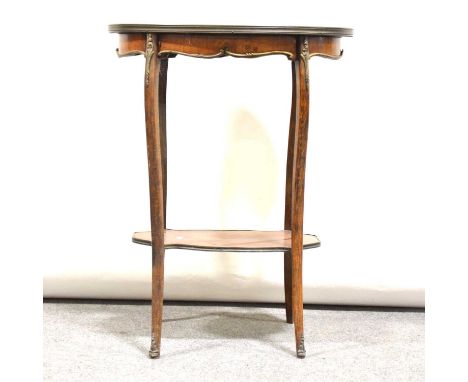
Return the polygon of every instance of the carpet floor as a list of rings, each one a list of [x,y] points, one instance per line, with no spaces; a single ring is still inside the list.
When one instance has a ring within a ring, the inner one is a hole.
[[[335,381],[374,381],[424,381],[424,310],[418,310],[308,306],[304,311],[305,343],[307,354],[305,359],[295,358],[294,327],[286,323],[284,310],[280,305],[274,306],[227,304],[165,303],[162,335],[161,358],[154,360],[148,358],[150,326],[150,304],[144,303],[97,301],[46,301],[43,309],[44,339],[44,381],[107,381],[153,381],[269,381]]]

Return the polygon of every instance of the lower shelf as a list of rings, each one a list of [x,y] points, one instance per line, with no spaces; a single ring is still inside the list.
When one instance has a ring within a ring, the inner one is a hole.
[[[234,252],[238,251],[253,252],[283,252],[291,248],[291,231],[287,230],[281,231],[258,231],[236,230],[173,230],[167,229],[165,232],[165,248],[191,249],[196,250]],[[132,240],[135,244],[151,245],[151,231],[134,233]],[[303,239],[303,248],[308,249],[320,246],[320,240],[314,235],[304,234]]]

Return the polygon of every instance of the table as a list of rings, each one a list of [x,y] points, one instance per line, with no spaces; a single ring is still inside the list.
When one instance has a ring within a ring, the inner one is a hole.
[[[174,248],[215,251],[245,251],[284,252],[284,281],[286,316],[286,323],[294,323],[297,358],[304,358],[306,354],[304,341],[303,316],[302,267],[303,249],[318,247],[321,243],[316,236],[303,234],[304,188],[309,108],[309,58],[313,56],[339,59],[343,52],[340,48],[340,37],[352,36],[353,30],[344,28],[244,26],[115,24],[108,27],[110,32],[119,34],[120,38],[117,53],[119,57],[145,55],[144,82],[146,134],[149,177],[151,232],[136,232],[133,236],[133,242],[152,246],[152,320],[150,358],[159,358],[160,352],[163,300],[165,249]],[[292,63],[292,96],[286,171],[284,231],[260,231],[174,230],[166,228],[167,162],[166,135],[166,93],[168,61],[178,55],[209,59],[229,56],[243,58],[252,58],[271,55],[285,55]]]

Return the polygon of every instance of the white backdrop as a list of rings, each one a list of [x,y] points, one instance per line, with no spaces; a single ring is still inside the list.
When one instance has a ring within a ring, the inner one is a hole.
[[[32,39],[19,47],[25,52],[30,46],[35,65],[22,72],[21,85],[3,74],[3,84],[11,89],[10,98],[19,102],[4,112],[11,136],[2,140],[2,155],[16,155],[5,173],[15,179],[9,196],[2,199],[4,211],[12,212],[5,231],[12,240],[12,251],[27,250],[19,244],[28,237],[27,249],[42,259],[45,297],[150,298],[150,248],[131,244],[131,232],[150,229],[143,104],[143,57],[116,59],[117,36],[107,33],[108,23],[318,25],[355,27],[355,38],[343,38],[344,57],[338,61],[314,58],[310,62],[311,106],[305,201],[305,232],[319,235],[323,247],[304,252],[304,302],[309,303],[424,306],[425,266],[428,259],[444,252],[442,244],[450,245],[450,237],[462,234],[463,224],[451,228],[446,210],[465,210],[461,184],[450,183],[457,168],[442,166],[446,157],[458,163],[465,146],[455,135],[466,124],[449,112],[449,107],[434,99],[446,83],[432,74],[438,68],[434,52],[440,45],[432,31],[424,40],[419,34],[430,22],[419,17],[421,2],[381,5],[363,2],[293,2],[280,6],[241,1],[229,5],[203,2],[120,2],[110,5],[95,3],[48,3],[41,8],[40,19],[27,35]],[[285,57],[203,60],[179,57],[170,60],[168,83],[168,227],[177,228],[282,229],[287,134],[290,104],[290,63]],[[165,299],[283,302],[282,254],[226,254],[172,250],[166,252]],[[455,191],[444,206],[438,199],[448,187]],[[24,63],[5,56],[5,64],[21,68]],[[462,106],[462,98],[451,100],[451,107]],[[8,143],[12,138],[25,150],[21,151]],[[30,19],[40,14],[29,9]]]

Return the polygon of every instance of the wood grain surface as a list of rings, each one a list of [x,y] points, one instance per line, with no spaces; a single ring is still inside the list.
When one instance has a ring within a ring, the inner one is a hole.
[[[259,231],[237,230],[169,230],[165,229],[165,235],[164,244],[166,249],[172,248],[205,250],[212,251],[228,251],[232,252],[239,251],[286,251],[291,249],[291,231],[287,230],[281,231]],[[132,240],[136,243],[146,245],[151,245],[151,231],[134,233]],[[320,242],[316,235],[304,235],[304,249],[320,246]]]

